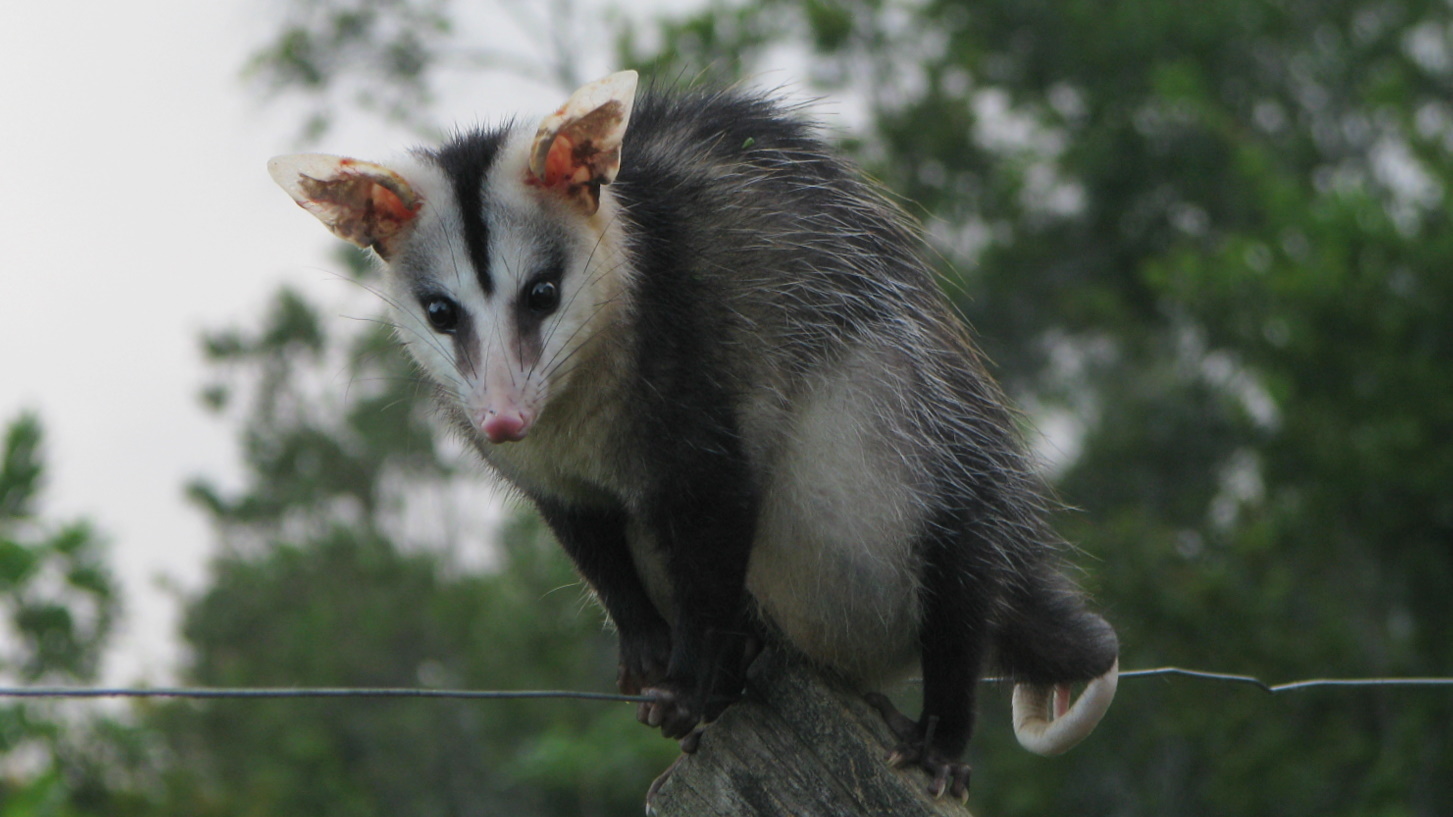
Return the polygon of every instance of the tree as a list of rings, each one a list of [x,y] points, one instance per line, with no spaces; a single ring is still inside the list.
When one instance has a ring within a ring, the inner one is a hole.
[[[604,22],[579,0],[551,0],[547,4],[525,0],[497,0],[469,8],[493,28],[512,23],[525,39],[517,48],[478,48],[464,19],[470,15],[445,0],[312,0],[283,4],[275,35],[254,53],[246,69],[247,76],[269,96],[295,95],[305,99],[313,111],[299,130],[304,139],[316,139],[332,127],[340,111],[358,109],[423,130],[435,125],[429,107],[442,74],[501,71],[535,82],[555,84],[568,91],[585,82],[577,70],[583,43],[600,38]]]
[[[37,415],[23,414],[7,424],[0,454],[0,622],[0,680],[10,685],[84,683],[95,679],[103,648],[119,611],[116,583],[104,561],[105,542],[88,521],[53,522],[40,515],[45,470],[42,425]],[[102,772],[109,748],[97,743],[104,736],[125,731],[104,718],[74,715],[51,704],[33,702],[0,702],[0,757],[14,760],[0,765],[0,816],[27,817],[34,815],[81,816],[99,813],[92,808],[108,794],[112,780]]]

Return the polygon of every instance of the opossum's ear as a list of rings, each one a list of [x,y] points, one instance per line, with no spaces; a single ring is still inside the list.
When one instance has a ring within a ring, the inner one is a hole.
[[[314,215],[338,237],[365,248],[372,248],[386,259],[412,224],[422,205],[422,200],[407,181],[394,171],[376,164],[347,158],[318,154],[299,154],[272,158],[267,165],[270,175],[299,205]]]
[[[563,106],[541,122],[533,143],[529,163],[534,182],[564,195],[587,215],[593,214],[599,207],[599,187],[614,180],[619,169],[622,141],[629,121],[638,79],[636,71],[622,71],[588,84],[575,91]]]

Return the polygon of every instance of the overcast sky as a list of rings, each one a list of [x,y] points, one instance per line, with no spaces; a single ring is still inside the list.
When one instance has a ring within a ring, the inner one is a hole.
[[[110,562],[123,581],[127,612],[106,674],[109,680],[166,682],[176,661],[175,598],[158,579],[192,591],[202,586],[210,536],[202,516],[182,500],[183,482],[196,474],[237,481],[232,431],[202,410],[196,396],[205,379],[197,341],[202,330],[253,321],[278,285],[288,282],[331,302],[340,298],[327,233],[274,186],[264,170],[269,156],[294,150],[297,125],[281,106],[263,104],[238,77],[245,58],[275,26],[261,3],[136,0],[126,3],[6,2],[0,10],[0,293],[0,423],[27,409],[39,411],[47,429],[49,476],[43,511],[49,518],[91,517],[111,541]],[[475,123],[516,111],[546,113],[564,99],[506,77],[474,76],[449,89],[439,105],[440,122]],[[315,149],[383,158],[407,146],[402,135],[360,118],[345,121]],[[519,46],[519,34],[491,21],[478,28]]]

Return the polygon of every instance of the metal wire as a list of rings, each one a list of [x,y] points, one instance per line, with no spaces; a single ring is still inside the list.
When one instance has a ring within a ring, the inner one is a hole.
[[[1253,676],[1193,670],[1176,667],[1161,667],[1163,668],[1127,671],[1120,674],[1120,678],[1167,676],[1177,676],[1250,685],[1272,694],[1328,687],[1426,687],[1453,686],[1453,678],[1433,677],[1336,678],[1307,679],[1273,685]]]
[[[639,703],[652,701],[651,697],[616,694],[559,690],[502,691],[422,688],[235,688],[183,687],[133,688],[105,687],[35,686],[31,687],[0,687],[0,698],[167,698],[190,699],[312,699],[335,698],[393,699],[404,698],[467,699],[575,699]]]
[[[504,691],[420,688],[315,688],[311,687],[257,688],[164,687],[150,688],[47,686],[0,687],[0,698],[165,698],[188,699],[315,699],[338,698],[373,699],[421,698],[444,699],[572,699],[640,703],[655,700],[650,696],[558,690],[536,690]],[[1122,671],[1119,678],[1179,677],[1252,686],[1270,694],[1277,694],[1318,688],[1453,687],[1453,677],[1321,678],[1271,684],[1253,676],[1169,667]],[[990,678],[985,682],[1001,682],[1008,679]]]

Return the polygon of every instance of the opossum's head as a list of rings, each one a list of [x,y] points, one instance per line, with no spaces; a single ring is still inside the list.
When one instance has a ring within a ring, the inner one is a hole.
[[[620,308],[626,272],[616,206],[600,189],[615,179],[636,85],[635,72],[621,72],[581,88],[533,134],[510,127],[461,135],[437,150],[419,151],[390,167],[339,157],[310,154],[273,158],[268,167],[274,178],[296,201],[343,239],[374,251],[386,262],[390,302],[401,338],[418,361],[455,400],[479,433],[494,444],[524,439],[551,399],[590,355],[587,350]]]

